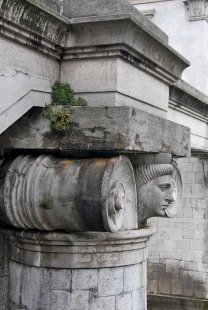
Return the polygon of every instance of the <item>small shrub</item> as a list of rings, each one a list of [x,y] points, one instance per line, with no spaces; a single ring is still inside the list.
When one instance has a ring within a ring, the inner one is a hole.
[[[74,92],[70,86],[69,84],[65,83],[61,83],[57,81],[57,83],[56,81],[52,87],[52,104],[57,104],[68,105],[68,104],[70,105],[74,97]]]
[[[87,102],[83,99],[79,97],[80,98],[74,98],[72,101],[71,105],[74,106],[87,106]]]
[[[71,88],[69,84],[65,83],[61,83],[57,81],[52,87],[52,102],[51,104],[46,106],[42,111],[42,115],[50,120],[52,130],[53,130],[59,133],[61,132],[65,132],[70,131],[70,129],[72,121],[72,117],[69,109],[65,108],[58,108],[54,110],[51,105],[58,105],[81,106],[86,106],[87,102],[83,99],[79,97],[80,98],[75,98],[73,89]]]
[[[72,120],[71,114],[69,110],[67,109],[62,108],[60,109],[52,112],[50,120],[52,129],[57,132],[59,133],[61,132],[65,132],[69,131],[71,126]]]

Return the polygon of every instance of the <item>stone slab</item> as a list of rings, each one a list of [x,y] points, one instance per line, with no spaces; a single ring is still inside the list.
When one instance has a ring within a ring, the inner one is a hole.
[[[152,153],[170,153],[176,156],[188,156],[190,152],[190,132],[189,128],[172,122],[149,113],[130,107],[75,107],[71,108],[73,120],[71,132],[63,134],[57,134],[51,131],[49,121],[41,115],[41,108],[35,108],[25,115],[0,136],[0,144],[2,148],[9,149],[29,150],[54,151],[67,151],[67,154],[80,154],[80,156],[98,153],[103,154],[113,153],[114,154],[118,153],[122,154],[147,152]]]

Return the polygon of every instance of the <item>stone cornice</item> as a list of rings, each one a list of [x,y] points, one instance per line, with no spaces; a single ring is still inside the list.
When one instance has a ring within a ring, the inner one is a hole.
[[[62,51],[62,46],[64,46],[68,33],[69,25],[69,20],[50,9],[46,5],[41,5],[38,1],[32,0],[21,1],[15,0],[10,1],[6,0],[3,0],[0,5],[0,31],[1,35],[19,43],[29,46],[49,55],[59,58]]]
[[[161,67],[158,66],[152,61],[143,55],[142,55],[125,44],[112,44],[111,46],[87,47],[69,48],[65,48],[63,56],[62,61],[68,61],[76,59],[89,59],[104,58],[115,57],[123,59],[131,64],[136,67],[148,73],[167,84],[172,85],[175,81],[175,77],[172,72],[168,72]]]
[[[170,107],[171,107],[182,112],[207,123],[208,123],[208,97],[203,94],[191,86],[187,83],[181,80],[179,80],[176,84],[170,87],[170,95],[169,99],[170,103]]]
[[[70,19],[72,30],[66,47],[71,48],[94,47],[98,49],[102,49],[102,47],[122,44],[126,46],[136,53],[149,60],[156,66],[171,76],[176,81],[181,75],[184,69],[189,66],[189,62],[172,48],[165,42],[159,39],[151,33],[147,31],[146,26],[137,21],[139,20],[130,14],[121,14],[119,15],[97,16],[93,16],[74,18]]]
[[[188,15],[189,20],[195,21],[200,20],[204,20],[208,21],[208,1],[206,0],[183,0],[183,1],[187,7]]]

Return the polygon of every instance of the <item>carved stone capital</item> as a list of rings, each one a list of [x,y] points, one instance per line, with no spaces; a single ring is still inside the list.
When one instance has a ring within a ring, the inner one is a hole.
[[[50,230],[63,229],[69,231],[105,231],[112,232],[138,228],[136,201],[136,188],[133,170],[131,163],[127,157],[123,156],[115,157],[111,158],[72,160],[56,158],[48,155],[42,155],[37,157],[29,156],[18,156],[10,165],[6,173],[4,184],[1,186],[0,205],[0,220],[19,228],[28,229]]]
[[[208,21],[208,1],[206,0],[185,0],[184,3],[186,4],[188,13],[189,20],[204,20]]]

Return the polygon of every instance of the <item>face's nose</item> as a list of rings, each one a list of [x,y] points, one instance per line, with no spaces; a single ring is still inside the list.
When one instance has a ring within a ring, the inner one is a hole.
[[[173,193],[172,189],[170,189],[165,198],[165,202],[166,201],[170,204],[174,201],[175,201],[173,194]]]

